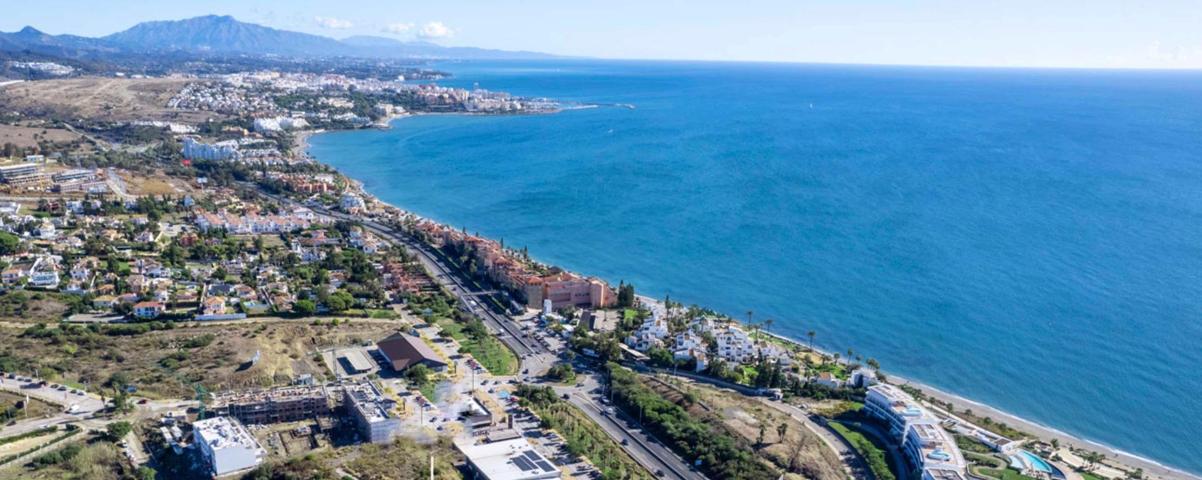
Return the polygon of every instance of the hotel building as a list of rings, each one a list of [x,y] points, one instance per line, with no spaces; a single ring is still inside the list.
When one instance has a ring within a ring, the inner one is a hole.
[[[899,388],[888,384],[877,384],[869,387],[866,397],[864,411],[871,416],[881,420],[888,425],[890,435],[900,444],[907,460],[913,468],[922,471],[922,480],[963,480],[967,478],[965,459],[951,435],[939,425],[938,418]]]

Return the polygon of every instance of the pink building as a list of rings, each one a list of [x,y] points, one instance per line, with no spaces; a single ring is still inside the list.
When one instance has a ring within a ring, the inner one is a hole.
[[[616,301],[616,296],[608,285],[599,279],[579,277],[568,273],[557,274],[531,278],[525,286],[528,308],[541,308],[544,299],[550,299],[552,303],[552,308],[557,309],[565,307],[579,307],[602,308],[610,306]]]

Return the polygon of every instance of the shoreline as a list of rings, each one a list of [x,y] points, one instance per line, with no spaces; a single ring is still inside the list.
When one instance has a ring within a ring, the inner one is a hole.
[[[884,370],[890,383],[911,386],[940,401],[950,403],[958,410],[971,409],[979,416],[987,416],[1001,421],[1011,427],[1035,436],[1037,440],[1048,441],[1055,439],[1061,444],[1061,448],[1071,447],[1099,452],[1106,456],[1104,463],[1116,461],[1126,466],[1143,469],[1146,479],[1151,475],[1163,478],[1190,480],[1202,480],[1202,475],[1190,472],[1092,440],[1077,436],[1043,424],[1014,415],[994,407]],[[330,131],[317,131],[295,132],[297,147],[305,158],[317,163],[322,162],[308,154],[309,146],[308,140],[314,135]],[[405,212],[409,211],[381,200],[363,188],[361,182],[346,176],[356,183],[358,193],[364,198]],[[385,129],[391,129],[394,121],[417,115],[482,115],[479,113],[408,113],[388,118]],[[782,341],[809,349],[809,345],[800,340],[787,337],[775,333],[763,332]],[[640,294],[637,298],[662,306],[659,300]],[[829,356],[831,352],[815,347],[814,352]],[[327,164],[323,164],[338,172],[337,168]],[[730,318],[737,323],[743,325],[738,319]]]

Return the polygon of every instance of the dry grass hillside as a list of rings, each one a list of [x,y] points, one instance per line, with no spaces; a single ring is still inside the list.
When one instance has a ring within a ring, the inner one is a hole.
[[[205,112],[171,110],[166,107],[167,102],[188,82],[184,79],[141,79],[87,77],[77,78],[24,82],[0,88],[0,110],[23,112],[28,115],[122,121],[139,120],[170,120],[193,123],[210,117],[217,118],[221,115]]]

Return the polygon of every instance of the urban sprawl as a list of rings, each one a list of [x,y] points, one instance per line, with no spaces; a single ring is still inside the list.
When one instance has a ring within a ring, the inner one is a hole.
[[[27,478],[672,478],[944,480],[1111,479],[1158,477],[1078,445],[1037,437],[885,375],[877,361],[858,352],[824,352],[813,347],[818,331],[794,340],[772,333],[775,321],[638,295],[633,285],[590,277],[539,262],[522,246],[509,245],[381,203],[354,181],[304,155],[305,137],[320,131],[383,127],[400,116],[443,113],[507,115],[556,113],[557,101],[440,86],[424,78],[373,78],[336,73],[263,70],[213,74],[79,76],[71,66],[42,62],[10,62],[8,68],[36,72],[43,78],[0,85],[0,390],[0,478]],[[133,107],[115,102],[93,114],[54,91],[89,86],[113,91],[131,87]]]

